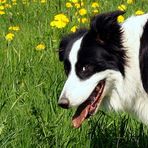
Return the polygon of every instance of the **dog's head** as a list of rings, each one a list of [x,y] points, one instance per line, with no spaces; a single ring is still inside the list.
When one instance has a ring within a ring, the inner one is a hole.
[[[81,29],[74,33],[70,34],[63,38],[60,44],[59,53],[59,58],[64,64],[65,71],[67,76],[68,77],[61,94],[58,103],[61,107],[65,108],[69,108],[74,106],[78,106],[76,113],[73,118],[74,127],[79,127],[84,120],[86,118],[95,113],[98,109],[105,97],[109,96],[114,88],[114,83],[119,75],[124,77],[125,53],[123,49],[122,42],[122,31],[121,27],[117,22],[117,17],[125,12],[121,11],[116,11],[111,13],[106,13],[95,16],[92,20],[90,25],[90,29],[86,30],[85,29]]]

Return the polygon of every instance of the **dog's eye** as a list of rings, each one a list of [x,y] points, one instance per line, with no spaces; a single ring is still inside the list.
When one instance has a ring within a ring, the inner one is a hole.
[[[89,64],[83,64],[77,63],[76,66],[76,73],[81,79],[85,79],[91,76],[94,72],[95,67],[93,65]]]
[[[93,70],[93,66],[92,66],[88,64],[82,67],[82,72],[85,72],[83,73],[88,72],[94,71]]]
[[[88,64],[86,65],[85,65],[81,67],[81,71],[85,73],[86,72],[87,72],[93,71],[93,66]]]
[[[84,73],[87,69],[87,67],[85,66],[84,67],[83,65],[82,70]]]

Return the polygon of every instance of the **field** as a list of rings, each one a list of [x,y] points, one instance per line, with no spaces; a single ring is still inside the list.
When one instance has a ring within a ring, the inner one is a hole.
[[[60,39],[65,34],[75,30],[77,27],[89,27],[89,18],[93,15],[107,11],[112,11],[118,9],[126,9],[127,13],[123,17],[121,16],[118,21],[121,22],[129,16],[134,14],[139,15],[147,12],[148,8],[148,0],[124,0],[120,1],[116,0],[100,0],[93,4],[91,0],[83,0],[81,3],[74,0],[69,1],[63,0],[8,0],[0,0],[0,147],[5,148],[9,147],[16,148],[32,148],[41,147],[48,148],[50,147],[55,148],[64,147],[77,148],[109,148],[113,147],[122,148],[128,147],[139,148],[148,148],[148,128],[133,118],[125,114],[118,114],[101,111],[95,116],[86,121],[80,129],[74,129],[71,124],[71,119],[75,109],[67,110],[63,110],[57,106],[57,101],[63,85],[66,78],[64,74],[62,63],[59,62],[58,57],[58,47]]]

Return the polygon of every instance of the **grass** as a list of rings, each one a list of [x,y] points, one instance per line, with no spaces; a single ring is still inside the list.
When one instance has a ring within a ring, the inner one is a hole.
[[[13,6],[4,10],[6,14],[0,16],[0,87],[0,147],[24,148],[41,147],[67,147],[82,148],[97,147],[101,148],[110,147],[133,147],[135,148],[148,147],[148,128],[139,122],[124,114],[120,114],[99,112],[97,115],[86,121],[80,129],[74,129],[71,125],[71,118],[75,110],[64,111],[57,106],[57,100],[64,83],[65,77],[62,64],[58,60],[58,55],[57,51],[60,37],[69,32],[71,27],[77,23],[77,16],[63,29],[52,28],[49,24],[53,19],[55,15],[62,12],[70,18],[72,18],[77,10],[73,8],[70,12],[65,6],[66,1],[55,0],[44,3],[30,1],[26,4],[23,4],[21,0],[14,5],[14,2],[7,0],[7,3]],[[109,1],[100,0],[100,6],[99,11],[102,12],[115,10],[122,3],[126,4],[128,7],[125,17],[135,13],[136,10],[141,9],[146,12],[148,9],[147,1],[135,1],[135,3],[131,5],[127,5],[126,1],[111,0]],[[9,42],[5,40],[5,35],[9,32],[13,32],[15,36],[13,40]],[[91,13],[90,5],[92,1],[88,0],[83,2],[85,2],[85,6],[89,13],[88,18]],[[44,43],[46,47],[45,50],[37,51],[36,46],[41,43]],[[16,25],[20,26],[20,31],[9,31],[8,28]],[[80,24],[80,26],[89,26],[86,24]]]

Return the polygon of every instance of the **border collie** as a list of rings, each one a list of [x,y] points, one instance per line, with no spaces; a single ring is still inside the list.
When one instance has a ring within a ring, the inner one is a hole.
[[[60,96],[58,103],[62,108],[78,107],[76,112],[72,120],[73,126],[76,128],[80,127],[83,121],[87,118],[94,114],[102,107],[109,110],[122,111],[130,113],[136,115],[143,123],[148,124],[148,13],[140,16],[133,16],[127,19],[124,23],[120,24],[117,21],[117,17],[125,13],[122,11],[115,11],[113,12],[100,14],[95,16],[91,21],[89,29],[80,29],[73,33],[63,37],[60,43],[59,52],[59,59],[64,63],[64,67],[67,77],[65,84]]]

